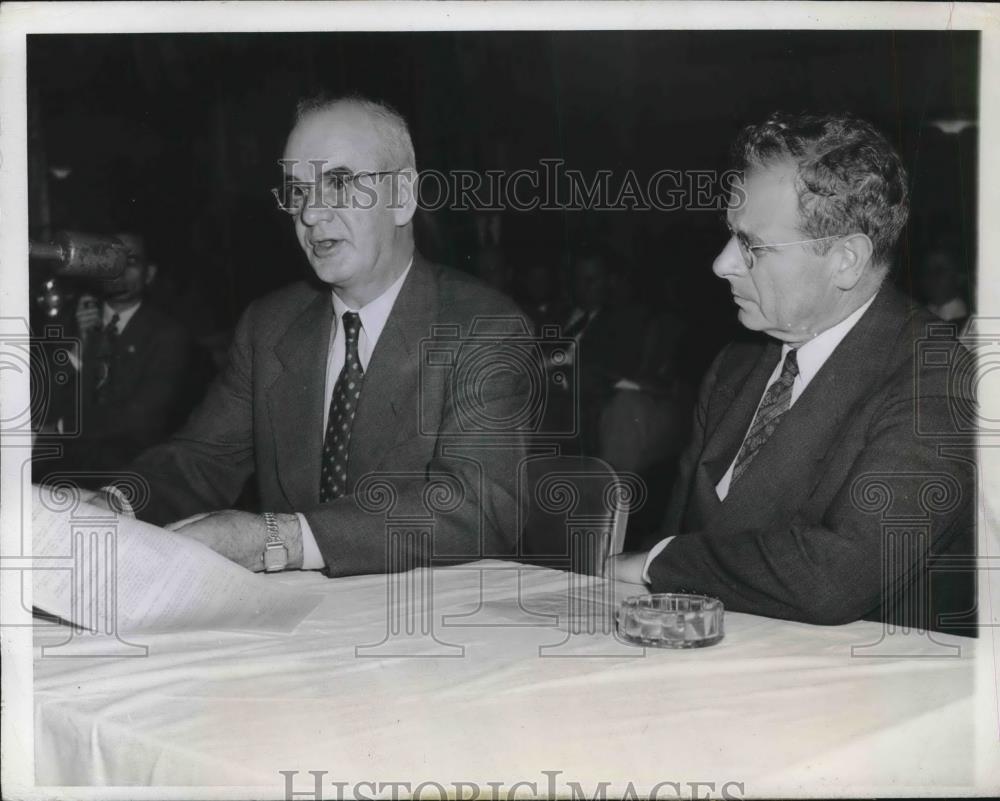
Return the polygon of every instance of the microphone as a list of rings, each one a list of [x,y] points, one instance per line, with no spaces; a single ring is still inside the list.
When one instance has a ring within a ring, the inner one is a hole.
[[[65,231],[56,234],[52,243],[29,242],[29,259],[49,263],[56,276],[92,278],[102,280],[112,279],[122,274],[127,262],[127,247],[117,239],[79,232]]]

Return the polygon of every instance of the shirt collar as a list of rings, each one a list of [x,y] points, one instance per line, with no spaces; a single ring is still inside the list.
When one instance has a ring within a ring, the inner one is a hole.
[[[102,311],[102,325],[106,327],[110,322],[113,316],[117,313],[118,318],[117,331],[122,332],[129,322],[138,310],[142,302],[141,300],[134,305],[124,310],[117,312],[106,303],[103,304]]]
[[[377,341],[387,321],[399,293],[412,267],[413,256],[401,275],[380,295],[360,309],[353,309],[347,306],[344,302],[335,292],[331,291],[332,301],[336,319],[341,320],[344,313],[350,311],[358,312],[362,327],[370,343]]]
[[[796,355],[799,376],[803,383],[807,385],[840,343],[852,329],[872,304],[878,293],[876,292],[869,300],[842,321],[822,332],[809,341],[798,347]],[[782,349],[781,364],[792,346],[785,344]]]

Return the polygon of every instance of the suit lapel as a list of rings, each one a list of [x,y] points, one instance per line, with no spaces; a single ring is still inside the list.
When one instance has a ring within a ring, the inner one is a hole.
[[[822,462],[839,437],[844,419],[858,402],[867,397],[891,367],[888,363],[893,351],[888,345],[897,339],[905,307],[901,297],[887,286],[866,313],[836,348],[761,449],[744,475],[733,485],[714,522],[718,527],[747,529],[773,515],[777,510],[798,508],[815,485],[818,462]]]
[[[368,365],[352,431],[348,464],[348,492],[352,492],[357,479],[379,467],[386,453],[398,438],[400,424],[410,418],[413,431],[417,430],[420,340],[431,335],[431,323],[436,319],[437,293],[432,267],[415,252],[413,264],[391,311]]]
[[[145,302],[137,310],[124,329],[120,331],[115,348],[115,355],[111,370],[110,382],[114,389],[114,393],[127,395],[133,388],[142,365],[146,361],[151,339],[156,335],[155,314]],[[97,362],[97,348],[92,348],[89,353],[92,362]]]
[[[763,347],[753,347],[749,355],[735,357],[736,367],[724,368],[713,393],[706,423],[708,438],[697,468],[693,490],[682,525],[684,530],[701,530],[719,511],[722,505],[715,488],[733,460],[749,426],[767,382],[780,353],[780,346],[773,342],[766,342]]]
[[[757,351],[757,359],[749,358],[717,387],[707,426],[711,433],[706,445],[702,461],[706,476],[714,489],[732,462],[750,425],[767,383],[780,355],[781,346],[772,340]]]
[[[330,293],[319,292],[289,327],[275,347],[275,353],[283,367],[268,390],[268,406],[274,433],[278,476],[283,490],[293,508],[305,508],[316,503],[318,499],[321,454],[324,434],[323,425],[326,409],[325,387],[326,369],[333,314]]]
[[[146,341],[153,332],[153,327],[149,310],[144,302],[136,311],[126,327],[120,332],[118,345],[122,354],[128,352],[130,347],[132,353],[139,352]]]

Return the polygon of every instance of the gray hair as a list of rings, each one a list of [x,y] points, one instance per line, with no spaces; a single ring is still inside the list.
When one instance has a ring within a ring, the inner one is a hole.
[[[328,111],[338,106],[349,106],[360,110],[370,118],[379,138],[379,150],[385,163],[380,166],[384,169],[416,168],[415,154],[408,125],[404,117],[388,103],[374,100],[355,94],[333,97],[323,94],[319,94],[299,100],[297,105],[294,119],[295,125],[306,116],[318,112]]]
[[[863,232],[873,241],[873,262],[887,267],[908,217],[909,205],[906,171],[898,154],[885,138],[869,123],[846,114],[813,115],[776,112],[761,124],[745,127],[733,146],[733,166],[740,171],[788,160],[796,163],[798,174],[796,184],[799,200],[800,228],[808,237],[815,238]],[[815,243],[816,252],[825,253],[832,243]]]

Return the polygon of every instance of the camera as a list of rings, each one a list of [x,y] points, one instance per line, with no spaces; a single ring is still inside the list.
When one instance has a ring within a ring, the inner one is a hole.
[[[8,404],[0,416],[5,430],[8,434],[29,436],[38,431],[70,437],[79,434],[79,413],[81,398],[81,389],[77,371],[72,361],[79,348],[79,340],[64,336],[62,326],[46,325],[41,336],[32,336],[26,321],[2,320],[0,335],[0,368],[22,374],[28,374],[30,381],[30,400],[19,406]]]
[[[1000,324],[995,335],[988,334],[980,317],[972,321],[967,332],[959,338],[956,325],[944,322],[928,324],[925,336],[916,341],[915,398],[915,425],[917,435],[931,437],[1000,434],[1000,420],[987,419],[978,408],[977,391],[979,381],[1000,365]]]
[[[459,325],[438,325],[431,328],[431,336],[420,341],[420,429],[422,434],[435,435],[440,427],[440,421],[434,418],[435,403],[428,402],[434,392],[451,391],[459,434],[501,436],[544,435],[558,437],[573,436],[578,430],[578,378],[575,340],[561,337],[558,326],[543,326],[539,335],[533,335],[522,317],[476,317],[464,337]]]

